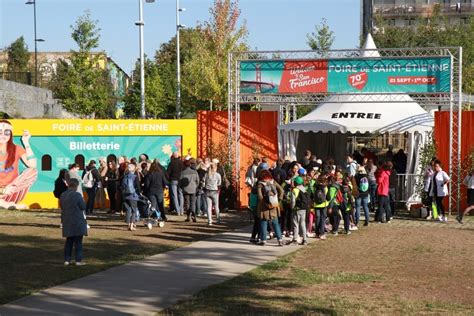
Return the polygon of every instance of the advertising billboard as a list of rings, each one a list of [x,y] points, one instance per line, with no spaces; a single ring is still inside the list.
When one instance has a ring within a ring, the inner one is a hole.
[[[451,59],[447,57],[419,57],[413,58],[328,59],[314,60],[304,60],[268,61],[264,60],[240,61],[240,93],[245,94],[264,93],[275,94],[322,93],[449,93],[450,86]]]

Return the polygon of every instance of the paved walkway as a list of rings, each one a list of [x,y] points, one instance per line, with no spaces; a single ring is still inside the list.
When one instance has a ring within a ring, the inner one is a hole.
[[[144,260],[123,265],[58,286],[48,289],[0,307],[0,316],[15,315],[92,315],[96,314],[117,315],[151,315],[174,304],[179,300],[186,298],[209,286],[241,274],[278,257],[297,250],[301,246],[292,246],[278,247],[275,240],[271,240],[264,248],[248,243],[250,226],[242,229],[221,234],[204,241],[200,241],[172,251],[150,257]],[[72,265],[71,269],[81,269]]]

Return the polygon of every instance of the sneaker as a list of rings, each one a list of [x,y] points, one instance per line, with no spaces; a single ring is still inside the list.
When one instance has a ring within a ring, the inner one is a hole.
[[[82,266],[86,265],[86,263],[81,261],[82,262],[76,262],[75,265],[78,266]]]
[[[213,224],[214,223],[210,222],[209,221],[208,226],[213,226]]]
[[[391,224],[390,223],[392,222],[390,220],[385,223]]]
[[[345,231],[346,236],[347,235],[350,235],[351,233],[351,231],[347,230],[349,231]]]
[[[313,238],[317,236],[316,235],[315,233],[307,233],[307,237],[309,238]]]
[[[365,222],[363,226],[369,226],[369,223],[367,222]]]
[[[284,244],[283,245],[283,240],[278,240],[278,246],[282,247]]]
[[[444,222],[448,222],[448,217],[444,217]]]
[[[305,246],[309,245],[308,244],[307,240],[304,240],[304,241],[300,243],[300,245]]]
[[[458,215],[457,217],[456,215],[456,221],[457,219],[458,223],[463,224],[462,218]]]
[[[263,246],[267,245],[266,244],[266,241],[260,241],[258,244],[258,245]]]
[[[251,243],[255,243],[258,241],[256,239],[252,238],[248,241]]]
[[[64,266],[66,266],[70,265],[70,262],[69,261],[65,261],[64,264]]]
[[[393,215],[391,218],[390,216],[390,221],[393,220]]]
[[[321,241],[322,240],[326,240],[327,239],[326,235],[321,235],[323,236],[320,236]]]
[[[186,218],[185,221],[186,222],[190,222],[190,218]]]
[[[297,245],[298,243],[298,241],[294,239],[292,240],[287,242],[287,245],[291,245],[289,244],[293,245]]]
[[[432,216],[430,215],[426,217],[426,220],[431,220],[432,218]]]
[[[338,232],[336,231],[332,231],[331,233],[332,235],[337,236],[338,234]]]

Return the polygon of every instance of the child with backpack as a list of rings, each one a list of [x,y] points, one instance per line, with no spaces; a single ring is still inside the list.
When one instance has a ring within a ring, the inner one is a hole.
[[[317,221],[316,230],[317,238],[324,240],[326,239],[326,234],[325,227],[327,215],[327,208],[329,204],[328,200],[328,196],[327,177],[323,174],[319,176],[319,177],[313,191],[313,197],[312,199],[316,215]]]
[[[307,187],[304,186],[304,180],[301,176],[294,178],[294,184],[295,188],[292,190],[291,199],[291,206],[293,217],[293,238],[292,243],[298,243],[299,236],[301,233],[302,237],[301,245],[307,245],[306,222],[306,214],[309,210],[311,205],[311,199]]]
[[[311,204],[310,210],[308,212],[308,217],[307,236],[310,237],[314,237],[317,235],[313,232],[314,224],[316,217],[315,209],[314,209]],[[314,171],[310,180],[307,186],[310,194],[310,197],[314,195],[314,189],[316,185],[318,177],[319,177],[320,173],[316,171]]]
[[[348,176],[343,179],[341,187],[341,191],[342,195],[340,203],[340,207],[344,221],[344,228],[346,234],[350,234],[350,230],[358,230],[357,226],[355,223],[355,201],[353,193],[353,185],[351,179],[352,178]]]
[[[357,171],[355,178],[355,182],[357,186],[357,192],[358,192],[356,200],[356,210],[355,217],[356,225],[358,225],[360,217],[360,212],[361,206],[364,211],[365,219],[364,226],[369,226],[369,193],[370,195],[369,188],[369,182],[366,170],[363,166],[360,166]]]
[[[282,187],[284,193],[282,201],[282,211],[280,212],[280,216],[279,221],[282,233],[284,236],[289,237],[292,230],[292,213],[291,202],[293,186],[292,174],[289,173],[286,180],[283,182]]]
[[[329,196],[328,215],[330,216],[330,220],[332,227],[332,231],[330,232],[334,235],[337,235],[341,218],[341,214],[339,210],[342,196],[340,183],[338,183],[336,178],[333,176],[329,178],[328,184],[329,182],[328,191]],[[346,220],[343,221],[346,222]]]

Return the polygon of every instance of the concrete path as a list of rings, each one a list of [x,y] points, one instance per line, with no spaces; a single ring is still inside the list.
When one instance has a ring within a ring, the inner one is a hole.
[[[169,252],[150,257],[142,261],[134,262],[48,289],[0,307],[0,316],[17,315],[92,315],[96,314],[109,315],[152,315],[161,310],[171,306],[179,300],[186,298],[209,286],[236,276],[281,256],[297,250],[301,246],[290,246],[278,247],[275,240],[270,240],[265,248],[248,243],[250,226],[236,231],[221,234],[206,240],[197,242]],[[81,269],[72,265],[71,269]]]

